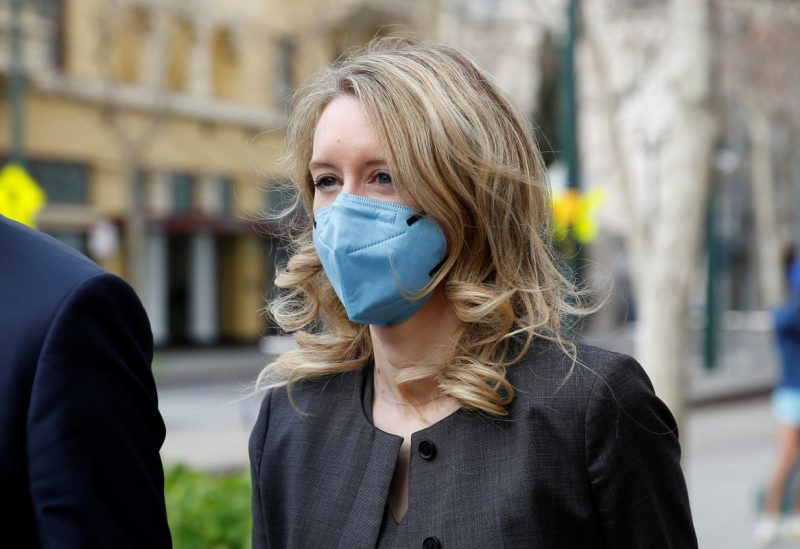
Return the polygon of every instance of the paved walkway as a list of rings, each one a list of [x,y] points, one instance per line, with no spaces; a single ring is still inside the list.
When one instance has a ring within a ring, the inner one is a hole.
[[[692,338],[692,346],[687,357],[687,397],[690,404],[701,404],[713,401],[767,393],[773,386],[777,371],[777,358],[771,334],[768,330],[731,329],[722,334],[721,349],[718,364],[714,370],[708,372],[701,363],[699,350],[700,342],[698,334]],[[186,385],[200,382],[234,380],[244,383],[253,383],[258,373],[275,355],[293,347],[293,342],[287,337],[271,336],[263,339],[259,346],[170,349],[158,351],[154,360],[154,372],[161,385]],[[633,353],[633,331],[628,329],[611,334],[586,338],[589,343],[629,354]]]
[[[760,397],[691,409],[687,415],[685,434],[681,437],[684,454],[684,468],[690,493],[693,514],[701,549],[745,549],[754,547],[751,538],[756,516],[756,501],[767,477],[775,455],[773,423],[770,412],[769,396]]]

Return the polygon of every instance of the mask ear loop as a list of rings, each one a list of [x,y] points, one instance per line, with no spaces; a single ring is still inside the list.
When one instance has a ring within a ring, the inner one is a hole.
[[[424,211],[413,215],[406,220],[409,227],[421,219],[428,216]],[[447,258],[446,254],[438,264],[434,266],[428,274],[429,277],[433,277],[444,264]]]
[[[409,301],[413,301],[413,293],[417,293],[423,289],[421,288],[416,292],[412,292],[410,293],[405,290],[401,284],[397,275],[393,262],[390,257],[390,269],[395,283],[403,298]],[[405,220],[409,227],[418,221],[428,216],[424,211],[414,214]],[[429,278],[432,278],[439,270],[446,261],[447,257],[446,254],[439,263],[434,266],[428,274]],[[419,299],[420,299],[425,296],[420,296]]]
[[[390,267],[394,281],[403,298],[409,301],[415,301],[413,298],[413,292],[409,293],[402,286],[397,275],[392,261],[390,259]],[[447,260],[447,255],[428,273],[429,278],[432,278],[439,270]],[[424,288],[424,286],[417,291],[417,293]],[[420,300],[425,295],[419,297]]]
[[[439,263],[435,266],[433,268],[428,274],[428,276],[432,278],[439,270],[443,265],[446,261],[447,257],[446,254]]]
[[[427,215],[423,212],[419,213],[417,213],[413,215],[406,220],[407,226],[411,226],[415,223]]]

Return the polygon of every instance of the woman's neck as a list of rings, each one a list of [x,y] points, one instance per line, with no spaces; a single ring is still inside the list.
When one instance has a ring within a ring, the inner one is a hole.
[[[403,368],[421,363],[439,363],[445,360],[451,355],[460,335],[463,325],[456,316],[443,291],[438,288],[421,309],[409,319],[401,323],[384,327],[370,325],[370,332],[375,361],[375,383],[376,397],[399,404],[403,402],[403,396],[397,391],[396,378]],[[406,386],[406,391],[412,402],[422,405],[441,397],[436,380],[431,378]]]

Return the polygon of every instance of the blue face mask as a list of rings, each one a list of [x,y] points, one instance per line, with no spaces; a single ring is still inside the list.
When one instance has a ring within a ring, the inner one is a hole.
[[[321,209],[314,214],[313,242],[325,272],[352,322],[382,326],[401,322],[412,316],[429,299],[430,293],[415,301],[407,298],[423,288],[439,268],[445,256],[446,240],[440,227],[425,215],[405,205],[340,192],[332,204]]]

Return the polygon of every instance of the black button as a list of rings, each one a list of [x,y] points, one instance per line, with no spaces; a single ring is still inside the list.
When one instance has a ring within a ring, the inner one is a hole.
[[[435,458],[437,450],[435,445],[431,441],[427,440],[424,440],[419,443],[418,447],[418,451],[421,457],[429,462]],[[434,538],[427,538],[430,539],[436,539]],[[435,542],[438,544],[438,541]]]
[[[423,542],[423,549],[440,549],[441,545],[438,539],[434,537],[427,537]]]

